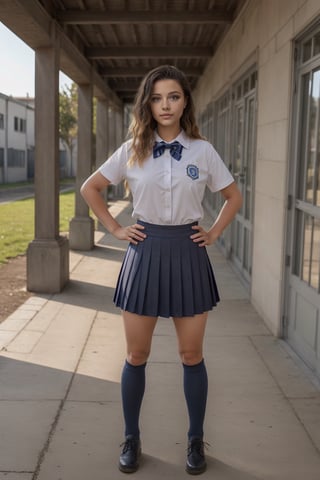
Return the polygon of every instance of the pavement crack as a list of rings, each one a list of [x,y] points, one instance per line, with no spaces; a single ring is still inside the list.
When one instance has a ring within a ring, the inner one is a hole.
[[[78,359],[77,363],[73,372],[64,396],[62,400],[60,401],[58,409],[48,435],[48,437],[38,457],[38,461],[34,472],[31,480],[37,480],[39,476],[42,464],[49,449],[50,444],[54,436],[58,423],[67,400],[69,394],[80,363],[89,338],[91,334],[95,321],[97,317],[98,311],[96,313],[93,317],[91,325],[89,329],[85,340]]]

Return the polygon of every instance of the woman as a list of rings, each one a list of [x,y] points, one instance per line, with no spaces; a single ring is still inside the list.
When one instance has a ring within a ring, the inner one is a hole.
[[[205,247],[213,244],[234,217],[242,202],[241,195],[230,173],[210,143],[202,138],[195,122],[194,107],[189,85],[183,73],[174,67],[166,65],[154,69],[146,75],[139,88],[133,110],[133,121],[130,128],[131,139],[123,144],[101,167],[86,180],[81,189],[83,197],[104,226],[118,239],[130,242],[119,276],[114,298],[115,302],[122,310],[127,346],[127,356],[122,374],[121,387],[123,409],[125,424],[125,440],[118,467],[123,472],[130,473],[138,470],[141,451],[139,417],[145,386],[145,369],[158,316],[172,317],[176,330],[184,374],[184,390],[189,416],[188,447],[186,469],[189,474],[199,474],[206,470],[206,462],[204,453],[203,428],[206,405],[208,381],[203,355],[203,341],[208,313],[220,300],[212,268]],[[122,227],[110,214],[100,194],[109,184],[118,184],[122,179],[126,181],[132,194],[134,224]],[[206,185],[213,191],[220,191],[226,200],[218,217],[208,231],[197,223],[203,218],[202,201]]]

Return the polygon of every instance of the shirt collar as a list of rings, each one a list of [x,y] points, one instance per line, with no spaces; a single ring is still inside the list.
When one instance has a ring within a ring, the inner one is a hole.
[[[181,130],[181,131],[177,137],[171,141],[165,143],[173,143],[174,141],[178,141],[183,147],[187,149],[190,148],[190,139],[187,135],[184,130]],[[164,141],[159,135],[157,131],[155,129],[155,141],[160,142],[160,141]]]

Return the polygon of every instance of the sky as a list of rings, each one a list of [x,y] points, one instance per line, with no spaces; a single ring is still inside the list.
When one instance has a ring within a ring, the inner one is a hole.
[[[26,97],[27,95],[33,98],[35,94],[34,79],[34,62],[35,56],[34,51],[21,40],[0,22],[0,93],[10,96],[19,97]],[[60,89],[65,86],[69,86],[72,82],[67,76],[60,72]]]

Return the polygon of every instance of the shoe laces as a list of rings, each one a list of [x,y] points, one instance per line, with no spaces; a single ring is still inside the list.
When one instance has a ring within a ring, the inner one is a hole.
[[[207,442],[205,442],[201,439],[195,439],[191,440],[188,446],[187,453],[188,456],[192,454],[192,453],[196,453],[201,456],[204,457],[204,450],[208,450],[208,449],[210,446],[211,445]]]
[[[128,452],[129,451],[134,450],[137,446],[137,440],[134,438],[128,438],[119,446],[122,447],[123,447],[122,453],[124,454]]]

